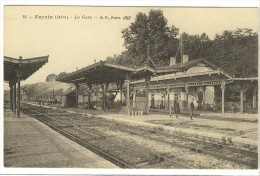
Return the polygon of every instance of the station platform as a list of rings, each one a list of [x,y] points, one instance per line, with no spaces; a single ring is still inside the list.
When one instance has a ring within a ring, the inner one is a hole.
[[[135,116],[110,112],[106,113],[100,110],[89,110],[78,108],[62,108],[62,109],[72,113],[79,113],[83,115],[92,115],[94,114],[104,118],[121,121],[137,124],[174,131],[181,131],[186,133],[195,134],[208,137],[216,138],[220,140],[224,137],[226,138],[232,138],[232,141],[238,143],[251,145],[258,146],[258,114],[250,114],[216,113],[203,113],[199,115],[202,117],[194,117],[194,120],[190,120],[190,118],[186,115],[181,114],[178,119],[173,115],[171,119],[169,115],[161,114],[154,114],[138,116]],[[236,119],[244,119],[255,122],[250,123],[233,121]],[[231,121],[223,120],[222,122],[221,118],[229,118]],[[205,126],[205,128],[196,128],[196,126]],[[235,132],[231,135],[227,133],[231,131]],[[208,130],[215,127],[216,131]],[[46,106],[52,108],[56,109],[58,107]],[[159,122],[165,122],[163,124]],[[212,117],[208,119],[207,117]]]
[[[14,118],[13,112],[7,109],[4,113],[4,167],[9,168],[18,168],[22,167],[35,168],[110,168],[118,168],[117,166],[110,162],[100,157],[92,152],[72,141],[63,136],[37,120],[22,113],[21,114],[21,118]]]

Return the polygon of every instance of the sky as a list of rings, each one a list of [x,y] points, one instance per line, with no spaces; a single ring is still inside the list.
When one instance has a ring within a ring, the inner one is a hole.
[[[140,7],[95,7],[73,6],[4,6],[3,24],[3,41],[4,45],[3,50],[4,56],[17,58],[21,55],[23,59],[49,55],[49,61],[38,71],[26,80],[22,82],[22,85],[45,81],[48,74],[58,74],[62,72],[71,72],[94,63],[95,58],[97,61],[104,60],[109,56],[118,55],[125,49],[123,45],[123,40],[121,31],[129,26],[135,19],[136,13],[141,12],[148,13],[150,9],[161,9],[168,22],[169,26],[174,25],[180,28],[180,32],[186,32],[190,34],[201,34],[205,32],[212,40],[217,33],[220,34],[225,30],[234,30],[238,28],[251,28],[256,32],[258,32],[259,25],[257,8],[178,8],[174,7],[170,8]],[[4,89],[8,89],[8,85],[4,83]]]

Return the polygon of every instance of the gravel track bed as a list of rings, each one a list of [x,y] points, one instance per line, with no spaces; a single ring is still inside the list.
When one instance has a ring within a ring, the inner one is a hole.
[[[126,140],[131,141],[131,143],[135,143],[137,145],[142,146],[146,149],[152,151],[157,154],[167,156],[176,156],[176,159],[177,157],[179,161],[186,161],[186,164],[191,166],[195,168],[205,169],[205,168],[226,169],[248,169],[248,167],[231,162],[214,158],[214,157],[207,155],[203,155],[196,153],[190,151],[186,149],[182,149],[165,143],[159,143],[158,141],[152,140],[138,136],[134,135],[130,135],[129,133],[126,133],[118,131],[113,131],[107,130],[105,131],[107,134],[111,134],[113,135],[118,139],[122,138],[122,137]]]
[[[141,127],[135,126],[135,128],[127,127],[129,128],[121,128],[117,130],[126,132],[130,134],[136,134],[148,137],[148,138],[152,138],[155,140],[162,142],[173,143],[173,142],[179,144],[189,146],[200,149],[207,149],[207,151],[210,151],[217,154],[223,155],[223,153],[227,156],[238,158],[242,160],[243,158],[245,162],[246,161],[254,162],[257,157],[258,156],[248,156],[248,154],[246,153],[238,153],[241,151],[236,151],[228,149],[220,149],[211,145],[211,144],[206,143],[205,145],[203,142],[198,143],[197,141],[193,141],[185,139],[179,139],[179,137],[174,134],[172,135],[168,133],[162,132],[161,133],[157,131],[157,132],[150,130],[150,132],[152,132],[154,134],[149,136],[149,130],[145,129],[144,129]],[[219,141],[213,141],[216,143]]]

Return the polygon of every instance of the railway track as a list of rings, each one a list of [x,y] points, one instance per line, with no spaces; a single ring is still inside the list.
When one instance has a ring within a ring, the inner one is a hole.
[[[54,120],[51,116],[31,109],[21,108],[23,112],[35,118],[48,126],[54,130],[67,137],[77,143],[110,161],[118,166],[122,168],[150,168],[151,166],[162,165],[166,165],[162,163],[167,163],[172,167],[177,168],[188,169],[192,169],[192,167],[177,161],[164,157],[154,154],[150,151],[142,150],[133,146],[129,146],[129,143],[125,144],[120,141],[104,135],[100,135],[89,131],[81,127],[77,127],[77,125],[69,123],[63,120],[57,119]],[[55,123],[58,121],[60,123]]]
[[[95,127],[100,127],[109,126],[115,131],[122,131],[131,135],[141,136],[146,139],[168,144],[174,147],[184,148],[190,152],[198,153],[204,155],[212,156],[221,160],[227,160],[253,169],[257,168],[257,159],[258,153],[220,144],[218,143],[192,138],[179,133],[178,131],[173,134],[168,134],[162,131],[147,128],[143,128],[143,126],[137,126],[133,127],[123,124],[118,125],[117,122],[111,123],[99,118],[87,117],[88,124],[82,119],[86,119],[86,118],[72,113],[70,117],[67,113],[57,110],[33,107],[29,108],[21,108],[24,112],[36,118],[60,133],[109,160],[114,163],[123,168],[151,168],[153,167],[158,168],[164,167],[175,168],[193,168],[193,166],[187,165],[187,162],[175,156],[168,155],[164,156],[160,154],[156,154],[152,151],[131,145],[128,141],[124,141],[124,145],[121,141],[115,139],[115,137],[102,134],[100,134],[100,131],[95,130]],[[118,150],[111,150],[111,145],[114,149]],[[114,152],[120,150],[124,152]],[[101,147],[105,142],[105,146]]]

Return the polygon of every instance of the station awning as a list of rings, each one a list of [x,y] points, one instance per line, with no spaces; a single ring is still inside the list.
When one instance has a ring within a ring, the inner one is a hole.
[[[179,68],[163,69],[160,70],[147,66],[136,68],[129,67],[118,65],[112,64],[105,62],[100,62],[96,63],[76,71],[63,76],[63,77],[58,78],[57,81],[59,81],[67,83],[83,83],[98,84],[112,82],[117,82],[122,81],[126,79],[126,75],[130,76],[131,80],[137,80],[145,77],[146,73],[151,75],[163,73],[168,70],[170,72],[175,72],[179,70]]]
[[[21,80],[24,80],[34,73],[39,69],[46,63],[48,62],[48,57],[50,56],[45,56],[32,58],[26,59],[17,59],[5,56],[4,57],[4,80],[6,81],[10,81],[15,80],[17,76],[17,71],[20,64],[21,72]]]
[[[227,80],[227,81],[231,79],[231,76],[221,70],[216,70],[212,71],[194,73],[184,73],[170,74],[159,76],[158,76],[151,78],[150,84],[151,90],[154,86],[154,88],[165,88],[166,86],[177,87],[185,87],[186,85],[190,86],[215,85],[220,84],[222,80]],[[137,81],[130,83],[136,87],[145,87],[145,83],[144,80],[139,80],[141,81]]]
[[[21,80],[25,80],[26,79],[34,73],[46,63],[48,62],[48,57],[50,56],[45,56],[26,59],[22,59],[21,55],[18,59],[13,58],[5,56],[4,57],[4,80],[9,82],[10,92],[10,108],[19,118],[20,116],[20,108],[21,92],[21,88],[20,84]]]
[[[246,78],[233,78],[230,80],[237,81],[258,81],[258,77],[250,77]]]

